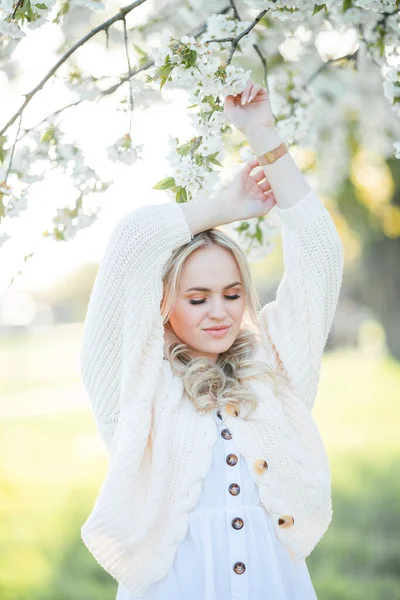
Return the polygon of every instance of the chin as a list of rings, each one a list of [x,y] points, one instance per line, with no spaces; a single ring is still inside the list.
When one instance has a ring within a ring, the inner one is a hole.
[[[202,348],[203,351],[212,352],[216,352],[221,353],[227,351],[232,345],[234,341],[234,339],[221,339],[219,340],[214,340]]]
[[[235,340],[237,336],[237,332],[230,332],[230,334],[219,339],[218,338],[214,339],[206,340],[202,339],[200,340],[196,335],[196,339],[184,341],[192,350],[194,350],[197,352],[211,354],[217,354],[225,352],[231,347]]]

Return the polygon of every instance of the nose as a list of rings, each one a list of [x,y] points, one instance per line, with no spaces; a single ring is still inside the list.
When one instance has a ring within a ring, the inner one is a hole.
[[[223,299],[219,298],[210,299],[208,306],[209,307],[208,314],[209,312],[209,317],[218,320],[224,319],[226,315],[226,311]]]

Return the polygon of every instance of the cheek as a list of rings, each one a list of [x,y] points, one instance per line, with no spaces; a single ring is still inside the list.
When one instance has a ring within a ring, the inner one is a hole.
[[[241,298],[236,301],[232,302],[232,307],[231,305],[230,313],[235,320],[236,322],[240,322],[242,319],[245,310],[246,302],[245,304],[245,299],[241,297]]]
[[[201,306],[195,306],[191,305],[187,302],[182,301],[177,303],[175,307],[174,311],[171,315],[170,320],[172,326],[176,332],[183,330],[185,330],[188,332],[193,328],[197,326],[201,320],[202,314]]]

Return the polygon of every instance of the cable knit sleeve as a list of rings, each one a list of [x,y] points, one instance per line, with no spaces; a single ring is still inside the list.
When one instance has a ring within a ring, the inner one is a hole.
[[[336,308],[342,281],[343,267],[343,249],[341,241],[330,215],[315,192],[311,190],[306,196],[295,205],[289,208],[275,207],[282,223],[282,239],[284,263],[284,274],[278,288],[275,300],[264,305],[259,314],[259,324],[262,341],[276,373],[281,375],[291,389],[305,404],[311,410],[314,404],[318,386],[322,356]]]
[[[163,329],[160,307],[162,296],[162,268],[174,249],[190,241],[193,237],[180,206],[175,202],[167,202],[162,204],[145,206],[131,212],[118,222],[112,232],[97,274],[90,298],[85,319],[80,354],[80,367],[83,384],[88,394],[100,435],[106,446],[110,448],[123,403],[136,403],[134,410],[129,411],[139,424],[142,415],[146,423],[149,404],[156,382],[155,374],[161,370],[163,357]]]

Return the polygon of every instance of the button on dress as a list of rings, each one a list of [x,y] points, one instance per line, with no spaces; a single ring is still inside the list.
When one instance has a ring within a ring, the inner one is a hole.
[[[150,585],[143,596],[139,597],[129,592],[123,585],[119,584],[116,600],[208,600],[317,600],[305,560],[294,561],[276,536],[272,520],[260,501],[258,488],[249,472],[247,464],[240,454],[233,436],[224,422],[220,412],[215,410],[212,414],[218,429],[217,439],[214,446],[210,469],[203,483],[198,502],[190,514],[188,529],[185,537],[178,546],[171,569],[163,579]],[[260,468],[267,468],[264,460]]]

